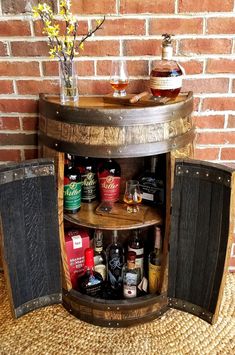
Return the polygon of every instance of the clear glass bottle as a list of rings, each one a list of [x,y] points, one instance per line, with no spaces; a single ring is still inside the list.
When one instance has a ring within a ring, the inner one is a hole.
[[[156,65],[151,72],[150,79],[150,88],[152,93],[154,97],[165,97],[173,99],[176,98],[180,91],[182,86],[182,77],[183,73],[178,63],[172,59],[173,52],[172,41],[171,35],[167,34],[163,34],[162,49],[162,60],[158,61]]]
[[[155,228],[155,235],[154,250],[150,252],[149,257],[148,267],[149,275],[149,292],[152,294],[157,293],[159,290],[159,286],[161,271],[161,263],[162,259],[161,244],[161,230],[157,225]]]
[[[122,246],[118,241],[118,234],[116,230],[114,230],[112,234],[112,242],[108,247],[106,251],[107,257],[107,261],[108,283],[111,288],[114,292],[114,297],[117,297],[121,295],[122,285],[123,281],[123,277],[124,255],[124,251]]]
[[[98,170],[98,177],[100,196],[100,200],[102,201],[115,202],[119,200],[120,190],[120,182],[121,170],[120,166],[115,160],[111,159],[108,159],[100,163]]]
[[[135,265],[140,268],[140,282],[144,275],[144,247],[142,239],[139,236],[139,230],[134,230],[134,231],[130,238],[128,242],[128,252],[132,251],[136,253]]]
[[[95,271],[99,272],[102,276],[104,281],[106,280],[106,254],[104,250],[103,249],[103,234],[101,230],[95,230],[94,237],[94,257]]]
[[[79,170],[81,175],[82,187],[82,191],[81,198],[82,202],[86,202],[89,203],[97,199],[97,175],[95,165],[93,160],[89,157],[77,157],[76,162],[76,166]]]
[[[79,172],[75,167],[75,157],[72,155],[67,154],[65,157],[64,174],[64,211],[67,213],[75,213],[79,211],[81,206],[81,177]]]
[[[123,294],[124,298],[132,298],[137,297],[137,288],[140,281],[140,268],[136,266],[136,253],[133,251],[128,251],[127,258],[127,263],[124,268],[123,275]]]
[[[164,203],[164,197],[165,193],[164,188],[164,182],[162,174],[161,168],[158,164],[158,157],[154,156],[153,155],[150,159],[150,169],[147,168],[144,172],[139,178],[139,182],[142,196],[142,202],[149,205],[163,205]]]
[[[100,273],[96,272],[94,269],[94,251],[92,248],[89,248],[85,249],[85,262],[84,267],[85,273],[77,279],[77,290],[84,294],[94,297],[102,297],[104,282],[102,277]]]

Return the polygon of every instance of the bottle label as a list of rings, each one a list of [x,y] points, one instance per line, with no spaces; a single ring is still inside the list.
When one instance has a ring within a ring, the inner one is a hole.
[[[120,190],[120,177],[108,176],[106,177],[102,178],[99,178],[100,192],[100,197],[101,201],[106,201],[115,202],[119,200]]]
[[[135,249],[128,247],[128,251],[134,251],[136,253],[136,257],[135,264],[137,268],[140,268],[141,280],[143,276],[144,262],[144,249],[142,248],[139,249]]]
[[[123,287],[123,294],[125,298],[132,298],[137,296],[137,274],[129,272],[126,272],[125,277],[125,281]]]
[[[95,173],[89,172],[89,173],[82,175],[81,174],[82,184],[82,200],[86,201],[93,200],[96,198],[96,191],[97,181],[95,177]]]
[[[121,284],[122,280],[122,272],[123,264],[118,256],[116,258],[115,256],[109,261],[109,265],[108,275],[110,284],[115,288],[119,286]]]
[[[161,270],[161,266],[154,265],[150,263],[149,264],[149,291],[151,294],[156,293],[159,288],[160,278]]]
[[[106,278],[106,266],[103,264],[97,264],[99,265],[95,265],[95,271],[101,274],[102,277],[105,282]],[[94,260],[95,262],[95,257]]]
[[[73,210],[77,209],[81,207],[81,182],[71,182],[68,184],[64,185],[64,208],[67,210]]]
[[[172,77],[157,77],[151,76],[150,79],[150,88],[154,89],[167,90],[181,88],[182,86],[182,76]]]

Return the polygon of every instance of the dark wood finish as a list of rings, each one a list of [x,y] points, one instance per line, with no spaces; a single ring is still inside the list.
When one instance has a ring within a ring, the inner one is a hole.
[[[13,314],[17,317],[41,306],[57,303],[61,301],[61,279],[59,262],[60,254],[58,239],[58,227],[57,198],[55,186],[54,166],[52,161],[47,159],[41,159],[37,160],[0,166],[0,211],[2,223],[2,235],[4,266],[4,272],[8,280],[11,295],[13,310]]]
[[[118,300],[112,301],[97,299],[82,294],[72,289],[70,292],[63,291],[63,305],[70,313],[82,320],[96,325],[108,327],[123,327],[134,326],[154,319],[162,315],[167,309],[167,298],[165,294],[159,296],[149,295],[130,300]]]
[[[177,161],[176,166],[175,179],[173,191],[170,248],[169,279],[168,294],[170,298],[170,303],[173,303],[174,307],[184,310],[188,310],[187,305],[183,302],[177,302],[177,300],[185,301],[192,304],[192,310],[198,306],[200,310],[198,315],[209,322],[213,322],[213,316],[215,312],[224,270],[224,266],[226,255],[229,229],[230,209],[231,181],[231,170],[215,165],[204,162],[190,161]]]
[[[40,100],[40,120],[39,124],[40,136],[40,143],[61,152],[66,152],[79,155],[104,158],[112,156],[113,158],[124,157],[137,157],[158,154],[168,152],[173,149],[181,148],[192,141],[195,135],[191,118],[191,114],[193,107],[193,100],[192,93],[187,93],[182,95],[178,101],[168,103],[162,106],[151,105],[143,107],[137,107],[107,103],[104,102],[102,97],[84,97],[80,99],[78,104],[70,105],[61,105],[58,97],[41,95]]]

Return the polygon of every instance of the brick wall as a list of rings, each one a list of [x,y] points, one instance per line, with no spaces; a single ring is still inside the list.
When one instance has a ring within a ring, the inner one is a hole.
[[[175,50],[177,59],[185,69],[186,73],[183,90],[194,90],[195,102],[194,120],[198,130],[196,145],[196,158],[218,162],[235,163],[235,45],[234,41],[235,23],[234,0],[205,0],[201,1],[189,0],[75,0],[72,9],[80,20],[80,35],[84,32],[94,19],[106,14],[106,21],[102,30],[98,32],[85,45],[85,49],[77,59],[80,95],[95,94],[106,94],[110,92],[109,80],[109,66],[111,58],[122,55],[127,58],[131,82],[128,88],[129,92],[139,92],[147,88],[150,71],[156,59],[159,59],[161,34],[165,32],[175,33]],[[38,92],[59,93],[57,63],[48,60],[48,52],[47,39],[41,35],[41,27],[39,21],[32,21],[29,10],[31,5],[37,4],[38,0],[1,0],[0,6],[0,161],[15,161],[37,157],[37,118]],[[58,7],[59,0],[48,1],[53,3],[55,11]],[[235,269],[235,255],[232,260]]]

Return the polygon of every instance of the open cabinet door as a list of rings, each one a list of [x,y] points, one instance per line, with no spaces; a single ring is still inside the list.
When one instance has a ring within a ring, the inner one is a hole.
[[[192,160],[176,160],[173,192],[172,193],[172,208],[169,265],[169,277],[168,294],[169,306],[194,314],[210,323],[216,322],[223,291],[225,273],[228,267],[234,224],[235,195],[233,189],[235,181],[234,173],[229,168],[219,165]]]
[[[1,228],[1,238],[4,274],[7,282],[8,290],[12,308],[12,313],[16,318],[34,309],[51,304],[61,302],[60,252],[59,245],[57,202],[54,168],[53,161],[46,159],[39,159],[13,164],[8,164],[0,167],[0,206]]]

